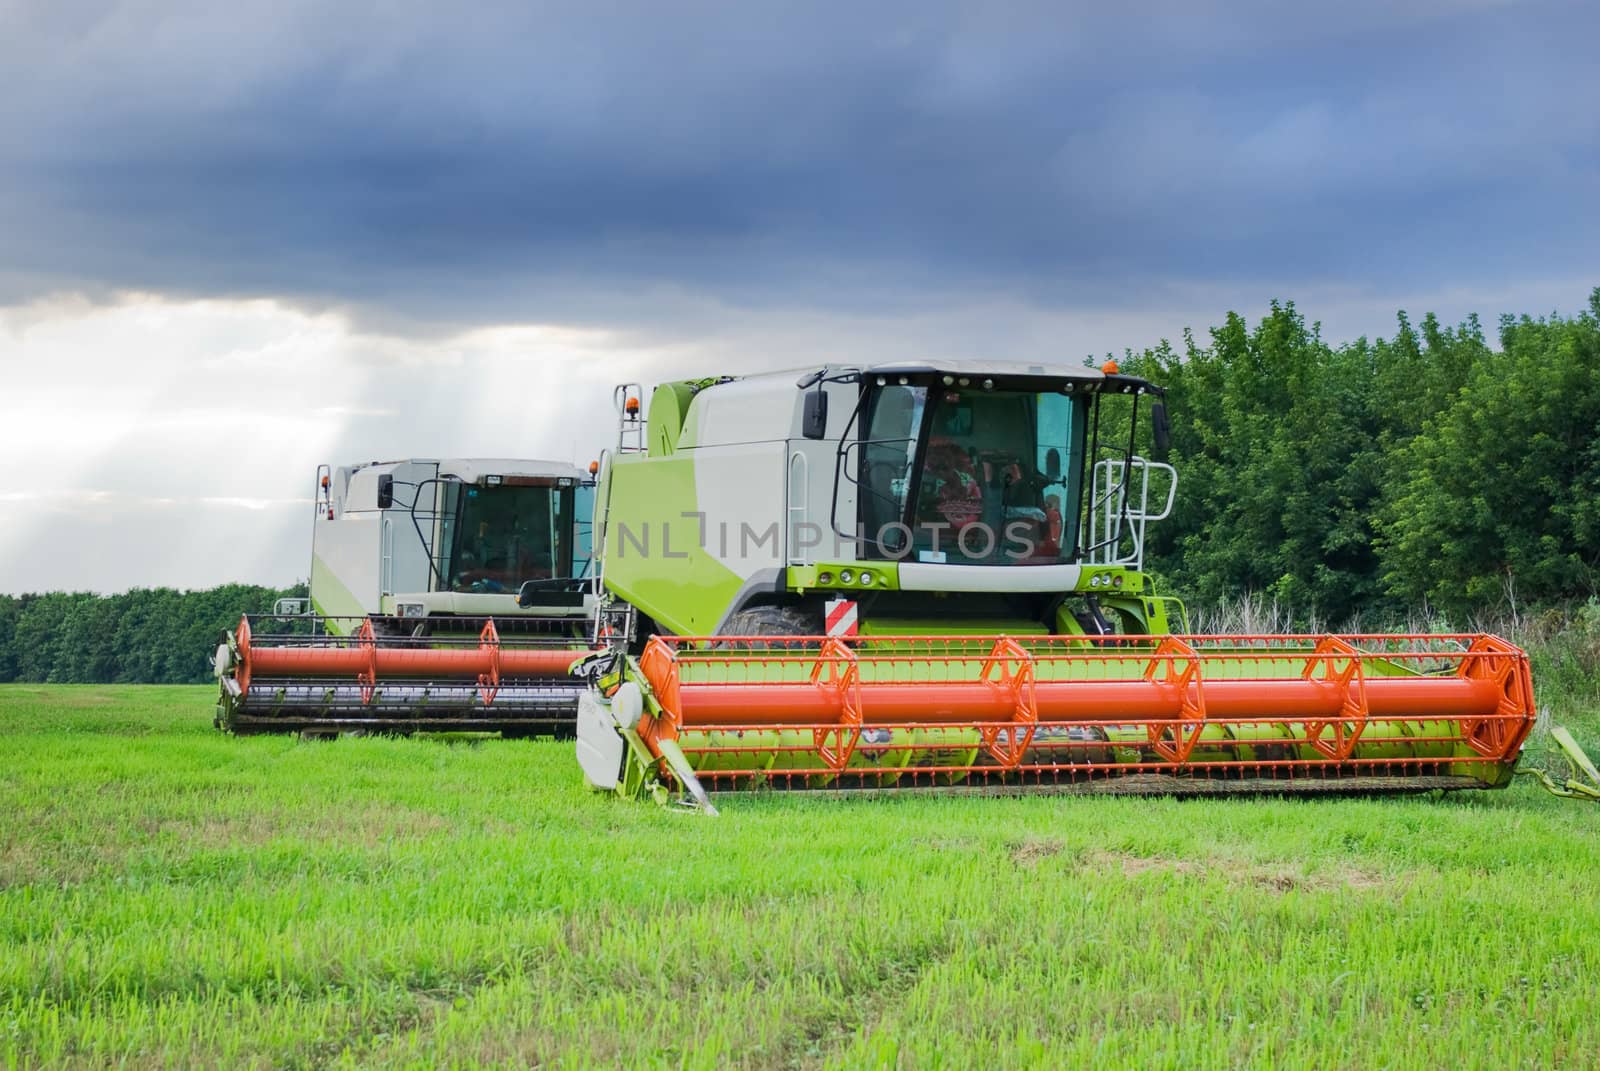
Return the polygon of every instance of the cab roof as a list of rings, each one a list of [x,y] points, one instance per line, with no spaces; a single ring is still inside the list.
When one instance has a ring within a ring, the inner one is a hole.
[[[1108,373],[1096,368],[1079,365],[982,360],[964,361],[904,361],[855,366],[827,366],[821,369],[801,370],[801,380],[820,374],[828,377],[853,372],[875,377],[931,375],[973,378],[992,378],[1010,381],[1042,380],[1051,383],[1069,382],[1082,385],[1083,389],[1092,392],[1164,395],[1165,389],[1140,377],[1118,373]]]
[[[440,476],[454,477],[466,483],[476,483],[485,475],[546,478],[570,478],[587,479],[587,474],[567,462],[548,460],[500,458],[410,458],[367,462],[351,465],[352,472],[367,469],[380,470],[400,465],[417,464],[437,465]]]

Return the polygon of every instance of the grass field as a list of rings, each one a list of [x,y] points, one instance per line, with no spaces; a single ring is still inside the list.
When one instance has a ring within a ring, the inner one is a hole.
[[[1600,1066],[1600,808],[1554,801],[1524,781],[1506,792],[1384,800],[887,799],[843,802],[768,795],[728,801],[719,820],[623,803],[583,791],[567,744],[363,739],[316,743],[215,734],[204,687],[0,687],[0,1066],[251,1066],[1002,1067],[1540,1068]]]

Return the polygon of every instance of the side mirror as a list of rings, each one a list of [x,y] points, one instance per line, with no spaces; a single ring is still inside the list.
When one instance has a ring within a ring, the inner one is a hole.
[[[1061,460],[1059,450],[1050,447],[1045,454],[1045,475],[1051,483],[1058,483],[1061,478]]]
[[[1155,401],[1152,407],[1152,429],[1155,449],[1158,459],[1165,459],[1169,452],[1171,443],[1170,438],[1170,425],[1164,401]]]
[[[804,397],[801,432],[806,439],[819,440],[826,437],[828,396],[822,389],[806,392]]]
[[[391,474],[379,475],[377,491],[377,508],[382,509],[389,509],[393,504],[393,491],[394,479]]]

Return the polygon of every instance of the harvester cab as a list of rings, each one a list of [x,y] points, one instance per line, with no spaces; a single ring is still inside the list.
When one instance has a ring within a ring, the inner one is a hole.
[[[928,631],[1025,635],[1169,632],[1168,615],[1182,611],[1141,573],[1147,523],[1168,516],[1177,490],[1174,471],[1136,451],[1142,401],[1158,401],[1160,389],[1140,379],[1097,369],[1058,369],[990,363],[981,365],[838,367],[729,379],[664,384],[655,391],[647,414],[621,414],[643,434],[622,435],[602,474],[600,547],[607,593],[633,606],[662,632],[680,634],[911,634]]]
[[[540,461],[460,459],[373,463],[318,471],[310,587],[314,609],[338,632],[372,615],[405,623],[405,631],[442,631],[463,620],[551,617],[587,620],[593,613],[591,525],[593,509],[593,480],[572,465]]]
[[[645,408],[635,387],[619,389],[619,435],[600,472],[595,521],[603,617],[637,625],[628,647],[589,659],[578,717],[578,758],[593,787],[682,800],[707,810],[710,792],[758,787],[847,790],[1200,792],[1389,791],[1503,786],[1535,717],[1526,655],[1495,636],[1189,636],[1181,604],[1160,594],[1142,566],[1147,525],[1171,513],[1177,476],[1158,456],[1168,434],[1161,388],[1116,370],[987,363],[826,366],[795,372],[674,382],[657,386]]]
[[[598,593],[592,559],[593,479],[573,466],[555,462],[502,459],[413,459],[317,469],[315,488],[309,613],[245,617],[217,651],[216,669],[222,688],[217,724],[236,732],[497,731],[507,735],[570,731],[577,687],[566,675],[566,666],[588,648]]]

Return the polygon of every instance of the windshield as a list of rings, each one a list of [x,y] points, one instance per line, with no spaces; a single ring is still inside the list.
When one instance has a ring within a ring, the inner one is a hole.
[[[882,556],[935,563],[1052,564],[1073,559],[1082,459],[1082,400],[1054,391],[1042,392],[937,386],[893,385],[880,388],[872,402],[861,456],[861,509],[867,544]]]
[[[514,486],[484,487],[463,484],[459,490],[459,510],[456,514],[447,581],[448,590],[460,592],[496,593],[517,591],[524,581],[570,576],[573,551],[572,490],[541,486]]]

